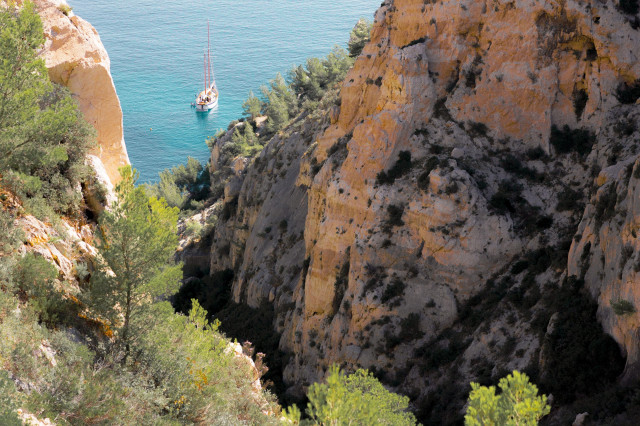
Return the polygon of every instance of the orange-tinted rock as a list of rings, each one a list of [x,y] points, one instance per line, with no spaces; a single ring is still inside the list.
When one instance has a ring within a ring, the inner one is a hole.
[[[96,128],[98,145],[93,152],[102,162],[113,185],[120,179],[118,168],[127,165],[129,161],[123,135],[123,127],[122,110],[110,72],[110,60],[97,32],[89,23],[72,13],[67,16],[57,7],[64,2],[49,0],[36,0],[35,3],[43,23],[45,38],[45,45],[42,53],[52,81],[68,87],[77,101],[85,119]]]

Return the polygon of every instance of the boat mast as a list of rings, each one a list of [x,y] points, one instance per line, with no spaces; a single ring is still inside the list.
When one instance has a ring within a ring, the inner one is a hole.
[[[205,93],[206,95],[207,85],[207,75],[206,58],[206,54],[205,52],[203,60],[204,74],[204,87]]]
[[[207,24],[208,34],[208,51],[207,56],[208,62],[207,60],[208,68],[208,74],[211,81],[209,84],[210,84],[214,83],[214,79],[212,75],[211,64],[210,42],[210,28],[209,19]]]

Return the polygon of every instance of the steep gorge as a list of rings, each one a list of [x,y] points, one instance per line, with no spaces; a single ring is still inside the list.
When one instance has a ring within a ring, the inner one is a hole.
[[[212,237],[211,273],[233,269],[232,301],[274,313],[273,328],[280,336],[279,348],[285,354],[284,380],[291,395],[301,395],[307,385],[321,379],[332,362],[349,369],[361,366],[376,371],[385,381],[411,397],[424,420],[446,412],[453,422],[461,392],[451,384],[494,380],[509,368],[538,372],[543,383],[552,381],[554,333],[579,314],[558,304],[556,298],[573,298],[594,324],[592,339],[602,343],[601,354],[613,361],[612,343],[599,334],[588,296],[580,290],[580,278],[597,303],[597,317],[606,333],[614,338],[626,359],[625,382],[638,383],[638,313],[614,314],[610,303],[620,299],[640,307],[635,285],[637,248],[635,203],[639,109],[634,89],[640,80],[638,17],[625,13],[611,0],[571,1],[434,1],[397,0],[384,2],[377,13],[370,40],[342,85],[339,104],[293,120],[246,169],[240,167],[225,189],[225,209]],[[615,382],[619,363],[612,361],[602,386]]]

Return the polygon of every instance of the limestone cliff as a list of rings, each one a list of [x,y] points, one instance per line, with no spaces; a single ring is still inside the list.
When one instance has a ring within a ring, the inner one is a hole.
[[[361,366],[378,371],[387,381],[409,395],[426,418],[439,409],[453,416],[446,391],[450,383],[498,377],[506,368],[540,370],[540,379],[552,388],[558,326],[570,320],[554,299],[570,297],[590,316],[590,305],[572,276],[585,279],[587,289],[598,300],[598,319],[627,355],[628,371],[640,361],[638,312],[615,316],[609,301],[625,300],[640,308],[637,286],[637,177],[633,169],[639,135],[640,57],[640,20],[610,0],[427,1],[387,0],[377,12],[371,38],[343,83],[340,106],[298,118],[283,132],[275,137],[253,163],[238,172],[213,238],[211,270],[234,269],[233,301],[262,309],[270,305],[275,313],[273,328],[281,334],[280,349],[290,355],[283,375],[291,393],[300,394],[306,385],[322,378],[329,364],[338,363],[349,369]],[[614,380],[619,371],[612,367],[606,380]]]
[[[115,184],[119,179],[118,168],[129,163],[127,152],[123,136],[122,110],[110,72],[110,60],[97,32],[88,22],[70,12],[64,13],[61,5],[66,5],[65,1],[49,0],[35,0],[43,24],[46,40],[42,54],[46,62],[50,77],[53,82],[67,86],[75,97],[86,120],[93,125],[97,132],[98,145],[94,153],[102,162],[111,182]]]

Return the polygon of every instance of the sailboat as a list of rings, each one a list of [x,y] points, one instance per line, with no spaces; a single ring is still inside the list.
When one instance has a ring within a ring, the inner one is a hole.
[[[218,98],[219,96],[213,73],[213,68],[211,60],[210,45],[210,33],[209,22],[207,23],[208,35],[208,45],[207,49],[204,53],[204,90],[199,93],[194,104],[197,111],[207,112],[218,106]]]

